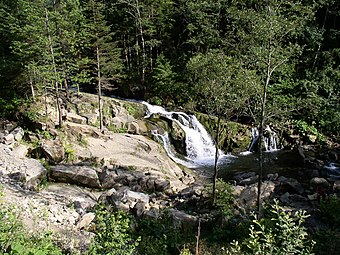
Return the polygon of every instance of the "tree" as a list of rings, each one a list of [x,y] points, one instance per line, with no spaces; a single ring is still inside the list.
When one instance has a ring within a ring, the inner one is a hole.
[[[220,138],[221,128],[220,123],[222,118],[226,119],[230,118],[233,112],[244,106],[245,98],[248,93],[244,93],[246,84],[241,80],[242,74],[240,67],[233,58],[224,54],[223,51],[210,51],[205,54],[198,54],[190,59],[187,68],[189,73],[192,86],[194,86],[194,90],[198,95],[197,100],[198,104],[206,110],[210,116],[217,116],[217,123],[214,140],[216,148],[214,165],[213,188],[213,204],[215,204],[216,196],[216,183],[218,175],[218,162],[220,146]]]
[[[266,1],[255,4],[250,1],[245,0],[237,3],[234,10],[239,15],[239,19],[242,19],[243,28],[238,34],[242,36],[241,41],[245,41],[247,48],[244,61],[247,65],[247,69],[254,70],[257,76],[258,87],[263,91],[258,93],[260,106],[260,110],[258,114],[259,138],[259,173],[257,206],[259,215],[261,214],[261,185],[262,181],[264,156],[262,146],[263,140],[264,128],[268,120],[269,113],[267,111],[268,90],[280,82],[278,78],[284,77],[284,71],[286,67],[294,63],[294,59],[301,53],[301,46],[294,40],[299,34],[306,23],[310,18],[312,13],[310,7],[303,5],[300,1],[288,2],[280,0]]]
[[[103,131],[103,113],[102,92],[103,88],[108,89],[112,88],[111,82],[119,80],[121,77],[122,63],[120,57],[120,49],[118,48],[116,43],[112,42],[112,36],[113,36],[110,25],[107,24],[104,14],[105,6],[100,0],[89,0],[88,5],[88,9],[90,13],[90,21],[88,24],[89,31],[92,36],[90,45],[95,57],[92,61],[95,67],[97,85],[96,85],[98,93],[98,104],[99,116],[100,130]]]

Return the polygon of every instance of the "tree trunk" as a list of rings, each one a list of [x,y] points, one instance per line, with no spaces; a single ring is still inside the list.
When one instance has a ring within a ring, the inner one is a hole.
[[[57,107],[58,119],[59,123],[59,127],[62,127],[63,123],[62,117],[62,113],[61,106],[59,100],[60,99],[59,92],[58,76],[56,66],[54,54],[53,44],[52,43],[52,39],[49,26],[49,21],[48,12],[46,8],[45,9],[46,19],[46,23],[48,35],[49,44],[52,60],[53,69],[54,73],[55,92]]]
[[[97,68],[98,88],[98,102],[99,118],[100,130],[102,133],[103,129],[103,112],[102,108],[101,87],[101,73],[100,59],[99,48],[97,45],[96,49],[97,61]]]
[[[213,201],[213,205],[215,205],[216,201],[216,187],[218,172],[218,167],[219,149],[219,145],[218,147],[219,142],[220,124],[220,115],[218,116],[217,127],[215,141],[215,148],[216,148],[215,152],[214,167],[213,184],[213,195],[212,193]]]
[[[261,218],[262,214],[262,210],[261,191],[263,175],[263,168],[264,156],[262,148],[264,129],[265,121],[266,107],[267,91],[269,83],[271,78],[271,74],[273,70],[271,70],[271,43],[269,43],[269,52],[268,54],[266,80],[263,89],[262,103],[261,108],[261,113],[259,131],[258,156],[259,165],[258,182],[257,207],[258,217]]]

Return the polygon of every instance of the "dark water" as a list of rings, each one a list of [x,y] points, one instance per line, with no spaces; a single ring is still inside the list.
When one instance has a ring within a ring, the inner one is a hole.
[[[314,175],[318,173],[320,177],[324,177],[330,180],[340,180],[340,165],[333,162],[325,162],[325,165],[321,166],[305,164],[303,158],[295,151],[290,151],[279,150],[271,152],[264,152],[264,162],[263,167],[264,171],[264,175],[277,173],[281,176],[284,176],[290,178],[294,178],[300,181],[300,182],[308,184],[311,178],[316,176]],[[258,159],[258,154],[254,153],[250,153],[250,154],[234,156],[227,156],[219,160],[218,177],[228,181],[232,180],[234,175],[241,172],[253,172],[258,173],[259,166]],[[195,170],[199,173],[204,173],[205,176],[212,177],[213,173],[213,163],[205,165],[202,165]]]

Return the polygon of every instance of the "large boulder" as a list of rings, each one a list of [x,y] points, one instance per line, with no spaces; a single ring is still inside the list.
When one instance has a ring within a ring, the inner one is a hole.
[[[50,174],[50,178],[55,181],[76,184],[92,188],[101,188],[101,186],[98,175],[96,169],[87,166],[65,165],[57,165],[55,166],[51,166]]]
[[[59,140],[45,140],[42,145],[41,148],[42,155],[45,156],[48,161],[54,164],[60,163],[64,158],[65,156],[65,152],[64,147],[61,141]]]

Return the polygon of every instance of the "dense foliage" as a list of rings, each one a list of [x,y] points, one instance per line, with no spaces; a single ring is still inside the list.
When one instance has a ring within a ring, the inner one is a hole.
[[[297,1],[206,0],[202,1],[164,0],[151,1],[143,0],[64,0],[56,1],[34,0],[2,0],[0,4],[0,33],[2,39],[0,45],[0,101],[3,115],[15,108],[18,98],[34,96],[50,90],[58,97],[58,89],[71,90],[101,91],[121,96],[148,99],[158,103],[184,105],[202,111],[220,113],[220,109],[227,109],[226,114],[236,116],[249,116],[258,122],[264,86],[268,86],[267,106],[268,110],[267,117],[273,122],[281,122],[291,119],[302,120],[322,131],[339,136],[339,90],[340,76],[339,23],[340,7],[337,0]],[[215,95],[218,107],[210,105]]]

